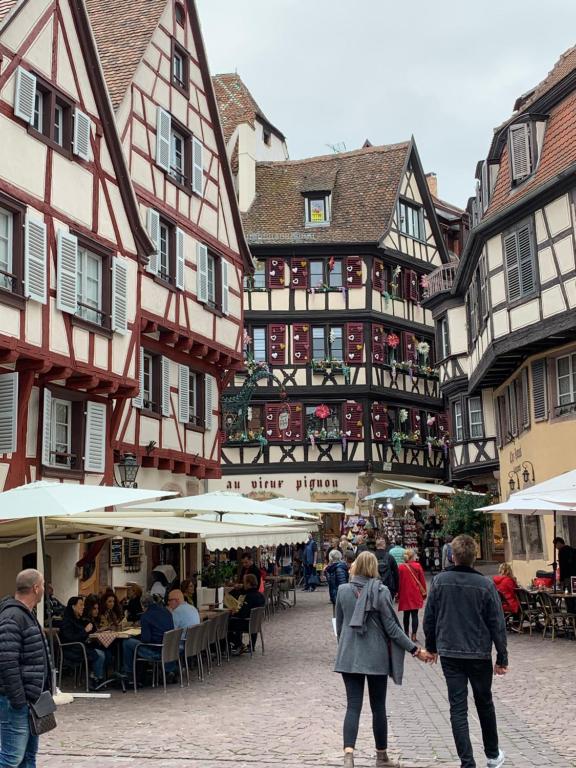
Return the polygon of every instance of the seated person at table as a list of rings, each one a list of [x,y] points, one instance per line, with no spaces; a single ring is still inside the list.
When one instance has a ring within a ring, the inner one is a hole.
[[[262,607],[265,605],[265,599],[263,594],[259,592],[256,578],[252,573],[248,573],[244,577],[243,583],[244,587],[240,593],[236,593],[241,604],[239,610],[232,614],[229,623],[229,631],[228,635],[231,646],[238,652],[243,650],[242,639],[243,633],[248,632],[250,614],[253,608]],[[252,637],[253,645],[256,641],[256,636]]]
[[[102,597],[100,604],[100,629],[103,630],[109,629],[114,630],[120,629],[123,621],[123,614],[117,598],[115,594],[112,590],[107,590]]]
[[[134,623],[138,623],[143,613],[143,610],[141,602],[142,594],[143,594],[142,589],[138,584],[131,584],[129,588],[129,597],[126,609],[126,617],[129,622]]]
[[[51,583],[48,583],[46,586],[47,602],[50,609],[54,618],[62,618],[65,610],[66,606],[58,600],[55,596],[53,587]]]
[[[93,626],[93,632],[99,631],[100,627],[100,615],[99,600],[96,595],[90,595],[85,598],[84,603],[83,620],[85,625],[90,624]]]
[[[135,650],[139,643],[162,644],[165,632],[175,628],[171,612],[161,602],[157,602],[152,595],[148,594],[142,597],[141,601],[144,612],[141,617],[141,633],[140,638],[130,638],[123,641],[123,674],[130,679],[132,678],[133,659]],[[161,648],[138,647],[138,658],[157,660],[161,658]]]
[[[238,574],[238,586],[244,586],[244,577],[249,574],[254,576],[256,579],[256,588],[260,590],[261,578],[260,569],[255,564],[253,558],[250,552],[245,552],[242,556],[240,561],[241,565]]]
[[[93,686],[98,684],[104,677],[106,655],[103,649],[96,648],[89,643],[89,635],[96,630],[91,622],[85,623],[82,617],[84,610],[84,601],[82,597],[73,597],[68,600],[59,634],[61,644],[72,643],[81,643],[86,646],[86,650],[89,666],[92,670],[90,676]],[[83,663],[84,657],[81,649],[77,647],[62,648],[64,661],[74,665]]]
[[[200,624],[200,616],[198,610],[193,606],[186,603],[182,590],[172,590],[168,596],[168,607],[172,614],[174,628],[181,628],[184,630],[181,641],[181,646],[183,649],[186,636],[186,628]]]
[[[194,581],[186,579],[181,582],[180,588],[183,594],[185,602],[190,605],[196,605],[196,586]]]
[[[516,616],[519,614],[520,606],[516,593],[518,585],[513,573],[511,566],[507,563],[502,563],[499,567],[499,573],[493,577],[496,588],[502,602],[504,613]]]

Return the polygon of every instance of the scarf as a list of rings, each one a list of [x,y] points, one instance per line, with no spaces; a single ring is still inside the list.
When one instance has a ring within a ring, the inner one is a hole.
[[[350,582],[359,592],[353,614],[348,625],[359,634],[364,635],[367,629],[367,622],[370,612],[377,610],[378,604],[378,595],[381,582],[377,579],[370,579],[360,576],[354,576]]]

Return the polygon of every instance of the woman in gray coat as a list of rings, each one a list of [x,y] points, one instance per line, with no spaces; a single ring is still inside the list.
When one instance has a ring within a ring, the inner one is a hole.
[[[389,591],[378,579],[378,561],[373,553],[366,551],[360,554],[352,566],[350,583],[339,586],[336,603],[336,621],[338,644],[335,671],[342,674],[347,696],[347,708],[344,724],[344,768],[354,768],[354,752],[363,700],[365,682],[367,678],[370,701],[373,717],[373,729],[377,753],[376,765],[382,767],[399,765],[389,759],[387,753],[387,728],[386,705],[387,679],[390,675],[396,684],[402,683],[404,656],[406,651],[423,661],[427,660],[426,652],[409,639],[402,630],[394,609]]]

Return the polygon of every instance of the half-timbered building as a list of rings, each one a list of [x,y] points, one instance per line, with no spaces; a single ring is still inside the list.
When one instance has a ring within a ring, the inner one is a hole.
[[[439,359],[441,386],[449,402],[454,446],[450,452],[452,477],[472,479],[497,477],[501,499],[514,491],[574,468],[573,445],[576,432],[576,267],[575,244],[576,134],[576,49],[572,48],[561,57],[546,79],[515,102],[513,115],[495,130],[487,157],[477,165],[477,195],[471,200],[470,211],[474,226],[459,266],[442,266],[430,276],[428,306],[433,310],[440,338],[445,340]],[[497,525],[506,558],[513,561],[516,574],[524,584],[554,559],[551,519],[509,515],[504,526]],[[559,534],[575,545],[576,535],[571,519],[559,517]]]
[[[242,360],[242,285],[244,270],[251,260],[243,233],[195,5],[191,0],[142,0],[119,4],[113,0],[86,0],[139,209],[139,214],[155,247],[151,258],[140,274],[138,293],[140,336],[138,349],[140,394],[118,414],[119,429],[114,448],[134,453],[142,465],[143,480],[148,486],[193,492],[201,479],[220,476],[219,396],[229,371]]]
[[[434,365],[435,345],[431,312],[421,307],[423,277],[448,258],[414,141],[297,161],[255,163],[256,196],[243,221],[255,263],[255,274],[246,278],[244,293],[247,371],[239,372],[225,398],[223,412],[226,440],[223,450],[223,478],[210,486],[340,501],[354,507],[366,472],[382,477],[430,479],[444,477],[447,433]]]

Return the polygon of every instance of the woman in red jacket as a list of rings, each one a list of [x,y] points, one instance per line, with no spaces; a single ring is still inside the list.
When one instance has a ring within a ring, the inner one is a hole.
[[[418,625],[418,612],[423,606],[427,591],[424,573],[421,565],[416,560],[416,552],[411,549],[406,549],[404,555],[405,562],[399,566],[398,610],[403,612],[403,620],[404,630],[407,636],[409,632],[410,616],[412,620],[412,629],[411,640],[416,643]]]
[[[502,563],[499,567],[499,574],[494,577],[494,583],[502,601],[504,612],[516,615],[520,612],[520,605],[516,593],[518,585],[513,573],[511,566],[507,563]]]

